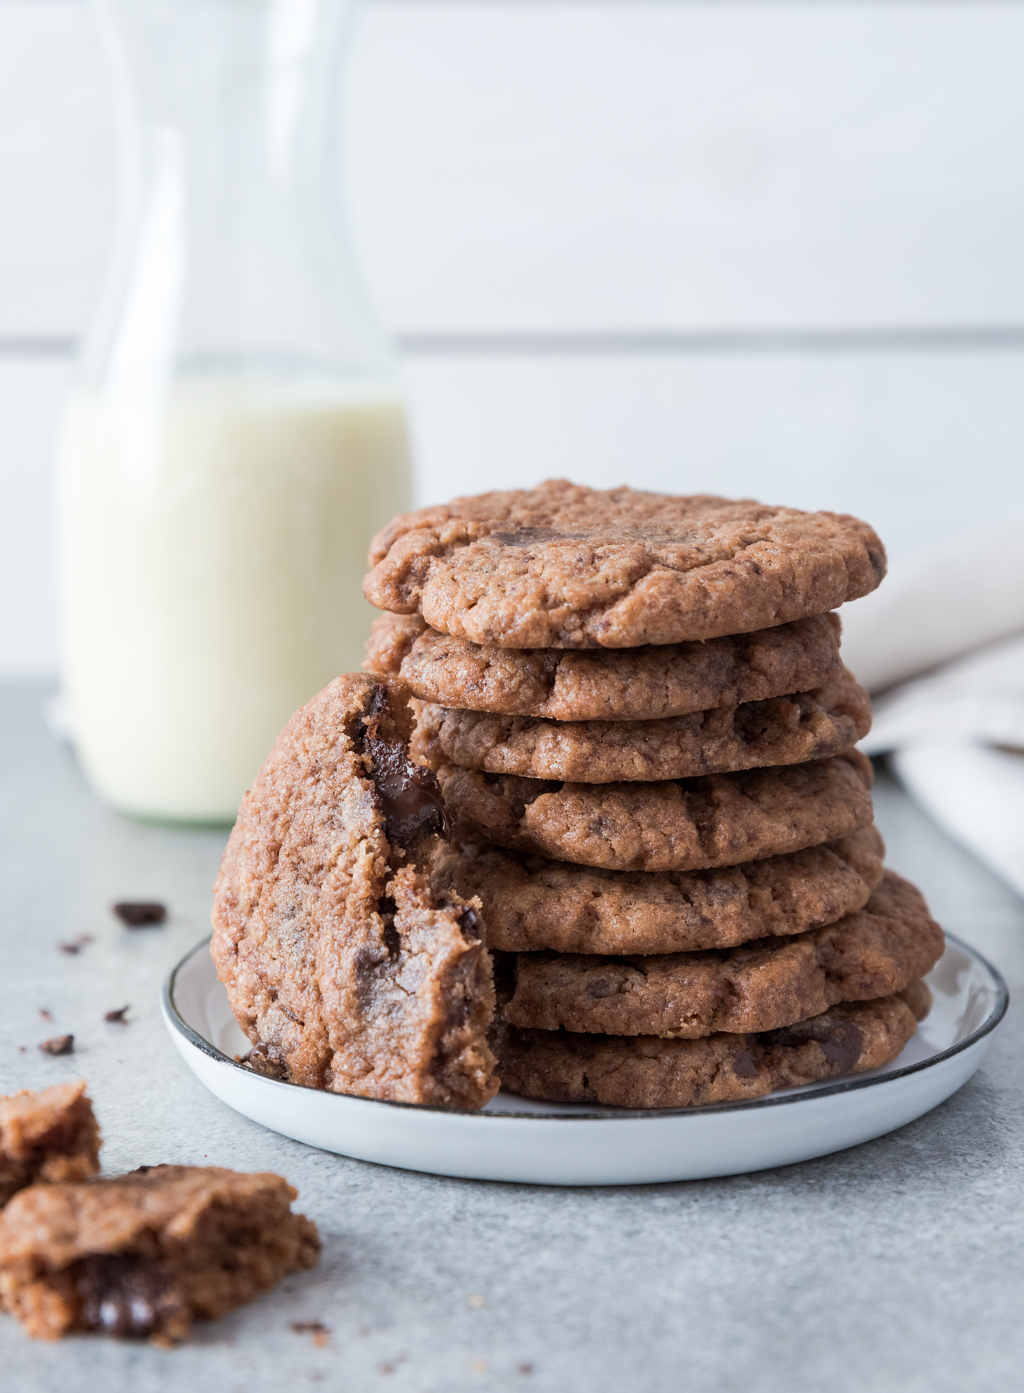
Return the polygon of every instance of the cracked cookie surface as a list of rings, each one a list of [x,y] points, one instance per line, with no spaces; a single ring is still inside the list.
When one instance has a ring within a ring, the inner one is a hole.
[[[487,947],[508,952],[553,951],[584,954],[656,954],[731,947],[759,938],[792,935],[833,922],[863,907],[882,878],[883,842],[874,825],[837,840],[791,853],[719,869],[657,873],[612,871],[574,865],[483,844],[465,844],[439,848],[432,867],[432,879],[440,896],[453,890],[463,896],[480,895]]]
[[[480,940],[479,900],[434,897],[424,866],[447,821],[435,776],[406,758],[412,719],[403,683],[357,675],[339,677],[291,718],[242,804],[215,887],[211,952],[235,1015],[254,1047],[245,1061],[261,1072],[317,1088],[369,1097],[470,1108],[483,1106],[498,1088],[486,1036],[495,1005],[490,960]]]
[[[658,720],[567,722],[448,709],[432,703],[419,703],[413,756],[432,766],[447,762],[492,773],[597,784],[625,781],[655,781],[817,760],[844,751],[868,734],[871,723],[871,699],[847,671],[837,682],[826,688]]]
[[[401,676],[418,698],[451,708],[570,721],[628,721],[662,719],[810,690],[839,679],[843,670],[839,655],[840,625],[838,615],[823,614],[757,632],[683,644],[607,650],[511,649],[479,644],[429,629],[418,615],[384,614],[374,622],[364,668],[385,676]]]
[[[797,1025],[761,1034],[717,1034],[697,1040],[582,1035],[507,1027],[499,1031],[496,1045],[503,1088],[520,1096],[556,1102],[601,1104],[637,1109],[679,1108],[755,1099],[779,1088],[819,1082],[879,1067],[896,1058],[913,1034],[931,996],[917,984],[904,993],[873,1001],[840,1005]]]
[[[363,594],[376,607],[399,614],[419,613],[433,629],[481,643],[514,648],[618,648],[677,643],[752,632],[825,612],[875,589],[885,573],[885,551],[871,527],[852,517],[829,513],[807,513],[746,500],[662,495],[625,489],[596,490],[555,480],[533,489],[468,497],[397,517],[374,540]]]
[[[873,822],[870,761],[855,749],[826,760],[676,781],[598,785],[541,781],[509,775],[491,775],[446,764],[437,771],[447,805],[460,834],[558,860],[615,870],[672,871],[728,866],[794,851],[842,837]]]
[[[514,975],[514,993],[501,1009],[506,1022],[519,1027],[613,1035],[695,1039],[717,1032],[742,1033],[770,1031],[818,1015],[840,1002],[878,999],[901,991],[928,973],[942,955],[944,940],[918,889],[892,872],[887,872],[864,907],[834,923],[787,939],[749,943],[727,952],[623,957],[519,954],[509,965]]]

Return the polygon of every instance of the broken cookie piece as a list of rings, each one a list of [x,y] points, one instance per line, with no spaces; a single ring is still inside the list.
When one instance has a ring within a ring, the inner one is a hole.
[[[18,1191],[37,1182],[81,1181],[99,1171],[100,1133],[83,1080],[56,1085],[38,1092],[25,1090],[0,1098],[0,1207]]]
[[[92,1331],[167,1345],[186,1339],[193,1320],[217,1318],[268,1289],[285,1276],[315,1265],[321,1245],[314,1223],[289,1209],[297,1192],[280,1177],[271,1173],[241,1174],[220,1167],[146,1166],[125,1176],[78,1184],[36,1185],[19,1193],[0,1217],[0,1300],[34,1338],[54,1339],[73,1332]]]
[[[485,1037],[495,1009],[491,965],[480,936],[479,899],[433,893],[428,872],[433,848],[448,835],[448,819],[436,777],[407,757],[412,724],[408,690],[402,682],[360,675],[340,676],[291,718],[242,805],[215,887],[211,952],[234,1013],[254,1047],[244,1062],[273,1077],[340,1093],[449,1107],[480,1108],[498,1091],[495,1064]]]

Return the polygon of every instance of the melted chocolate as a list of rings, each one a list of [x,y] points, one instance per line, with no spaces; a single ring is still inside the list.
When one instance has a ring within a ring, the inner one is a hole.
[[[81,1304],[81,1321],[86,1329],[100,1331],[118,1337],[146,1337],[159,1327],[162,1309],[175,1303],[171,1297],[166,1275],[156,1262],[139,1256],[123,1254],[86,1257],[78,1266],[76,1288]]]
[[[553,528],[524,526],[505,531],[494,531],[488,535],[508,546],[530,546],[546,542],[566,540],[566,541],[583,540],[587,534],[580,532],[564,532]]]
[[[263,1076],[279,1080],[286,1080],[288,1076],[288,1068],[286,1058],[280,1047],[274,1044],[259,1042],[240,1058],[239,1062]]]
[[[480,917],[476,910],[471,907],[465,907],[458,916],[459,926],[466,938],[474,941],[482,939],[483,934],[483,925]]]
[[[380,682],[373,689],[365,718],[357,724],[353,734],[355,749],[370,756],[370,772],[385,821],[385,830],[389,841],[406,850],[422,834],[437,833],[450,842],[451,831],[438,780],[432,771],[411,762],[404,744],[386,740],[379,735],[379,718],[387,706],[388,692],[387,686]]]
[[[443,802],[439,783],[433,772],[410,761],[403,745],[370,735],[365,742],[371,760],[371,773],[385,819],[388,840],[402,848],[408,848],[420,834],[437,833],[450,842],[451,831],[450,824]]]

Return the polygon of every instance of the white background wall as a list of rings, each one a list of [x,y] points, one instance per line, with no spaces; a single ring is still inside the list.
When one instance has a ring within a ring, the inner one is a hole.
[[[353,57],[349,112],[349,185],[363,261],[381,310],[400,341],[413,415],[420,500],[562,474],[587,482],[750,494],[772,501],[860,512],[875,523],[896,559],[933,539],[1024,509],[1024,0],[369,0]],[[49,672],[56,666],[49,494],[55,428],[76,342],[94,300],[111,229],[116,174],[111,120],[83,0],[0,0],[0,649],[0,673]]]

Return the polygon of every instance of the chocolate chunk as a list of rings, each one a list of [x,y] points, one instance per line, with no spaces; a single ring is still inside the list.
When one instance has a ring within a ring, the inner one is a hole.
[[[120,1337],[146,1337],[155,1331],[166,1308],[177,1304],[171,1296],[165,1274],[156,1263],[143,1257],[129,1254],[89,1256],[79,1264],[75,1285],[81,1304],[81,1321],[85,1328]]]
[[[464,909],[459,916],[459,925],[467,939],[476,941],[483,938],[483,925],[479,913],[470,906]]]
[[[840,1022],[826,1037],[818,1041],[826,1058],[839,1074],[850,1072],[860,1056],[863,1040],[862,1032],[857,1026],[849,1022]]]
[[[126,1026],[128,1023],[125,1018],[129,1005],[126,1006],[106,1012],[104,1016],[105,1021],[113,1023],[119,1023]]]
[[[74,1052],[74,1037],[72,1033],[47,1039],[38,1046],[40,1050],[53,1056],[59,1056],[68,1055]]]
[[[165,922],[167,915],[166,906],[160,902],[117,902],[112,907],[112,912],[130,929],[160,925]]]
[[[754,1062],[750,1047],[743,1047],[736,1055],[733,1061],[733,1072],[738,1078],[747,1079],[756,1079],[759,1074]]]
[[[239,1062],[266,1077],[282,1081],[288,1079],[288,1068],[284,1052],[275,1044],[258,1043],[240,1058]]]
[[[372,690],[366,715],[357,728],[354,740],[357,751],[370,755],[370,773],[385,820],[385,830],[389,841],[406,850],[419,835],[436,832],[450,842],[450,826],[437,779],[433,772],[410,761],[406,747],[402,743],[386,740],[379,735],[380,717],[387,705],[388,691],[385,684],[377,683]]]
[[[371,774],[384,815],[388,840],[407,849],[420,834],[437,833],[450,842],[451,829],[437,778],[433,772],[410,761],[403,745],[370,735],[365,742],[371,761]]]
[[[770,1032],[771,1043],[785,1047],[797,1047],[811,1040],[819,1045],[827,1061],[837,1075],[849,1072],[860,1057],[863,1046],[863,1033],[857,1025],[850,1021],[821,1022],[813,1019],[800,1025],[786,1029]]]

